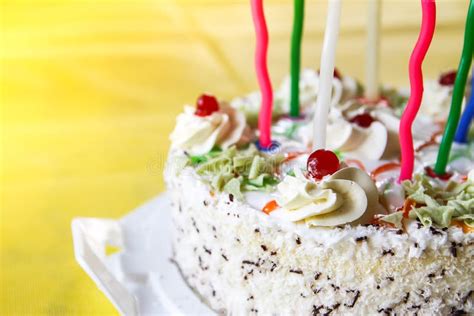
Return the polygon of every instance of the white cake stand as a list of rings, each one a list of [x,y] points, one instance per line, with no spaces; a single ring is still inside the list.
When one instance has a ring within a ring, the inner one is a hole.
[[[171,262],[172,253],[170,237],[171,213],[169,200],[166,194],[162,194],[119,220],[90,218],[77,218],[72,221],[72,229],[75,257],[81,266],[122,315],[215,315],[215,313],[199,300],[198,296],[188,287],[175,264]]]

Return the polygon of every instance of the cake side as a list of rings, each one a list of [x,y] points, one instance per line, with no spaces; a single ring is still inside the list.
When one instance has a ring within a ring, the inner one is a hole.
[[[473,292],[474,288],[474,268],[472,264],[474,253],[474,234],[465,234],[457,226],[446,229],[426,228],[413,220],[407,227],[408,235],[397,229],[388,229],[375,226],[363,226],[328,229],[322,228],[312,229],[280,221],[235,199],[232,195],[212,191],[207,184],[203,183],[193,169],[188,167],[177,174],[169,171],[166,178],[173,204],[173,239],[174,257],[188,283],[205,298],[214,310],[232,314],[260,313],[265,314],[325,314],[331,312],[361,314],[416,314],[443,315],[463,311],[467,313],[474,312]]]

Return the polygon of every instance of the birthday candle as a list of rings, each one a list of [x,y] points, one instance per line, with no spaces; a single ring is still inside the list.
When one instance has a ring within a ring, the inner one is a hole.
[[[463,48],[454,86],[450,109],[445,129],[438,153],[437,159],[434,170],[437,175],[441,175],[445,174],[451,148],[461,112],[462,101],[464,96],[465,87],[473,56],[474,28],[474,2],[471,0],[470,3],[465,28]]]
[[[267,63],[268,37],[268,32],[265,19],[262,0],[251,0],[252,15],[256,34],[256,41],[255,62],[256,72],[261,94],[261,106],[259,116],[258,125],[260,134],[259,139],[259,145],[263,148],[269,148],[271,145],[271,131],[272,111],[273,95],[272,88],[268,72]]]
[[[366,70],[366,91],[365,95],[367,99],[375,100],[378,98],[379,78],[379,63],[380,19],[381,0],[369,0],[368,7],[367,36]]]
[[[325,149],[326,143],[327,124],[332,91],[332,83],[334,74],[335,62],[335,56],[340,24],[341,4],[341,0],[330,0],[328,3],[328,12],[325,32],[321,57],[319,88],[319,93],[316,105],[314,120],[313,149]]]
[[[421,104],[423,93],[423,86],[422,63],[432,40],[435,28],[436,18],[436,4],[434,0],[421,0],[422,10],[422,21],[420,33],[416,44],[410,58],[409,67],[410,89],[410,96],[406,107],[401,117],[399,130],[401,151],[401,169],[399,181],[408,180],[412,178],[414,166],[414,153],[412,133],[412,126]]]
[[[294,6],[293,29],[291,40],[291,57],[290,74],[291,72],[290,80],[291,84],[290,111],[290,117],[299,117],[299,86],[300,70],[301,48],[301,41],[303,29],[304,13],[304,0],[294,0]]]
[[[471,81],[471,93],[470,98],[462,115],[460,121],[455,137],[455,141],[461,143],[467,143],[468,137],[469,127],[474,118],[474,69],[473,69]]]

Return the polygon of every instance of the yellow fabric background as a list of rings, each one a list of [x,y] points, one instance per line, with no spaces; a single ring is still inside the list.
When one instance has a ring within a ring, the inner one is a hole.
[[[1,11],[1,174],[1,282],[0,315],[26,315],[33,314],[72,315],[115,314],[112,306],[74,261],[69,221],[76,216],[118,218],[164,189],[161,173],[168,145],[167,137],[174,124],[174,118],[186,102],[192,103],[201,91],[209,91],[222,98],[229,98],[256,89],[253,62],[254,39],[248,0],[152,1],[127,0],[63,1],[3,1]],[[407,85],[407,62],[418,33],[421,15],[418,1],[410,0],[384,1],[381,76],[385,83]],[[467,0],[438,0],[438,24],[435,37],[424,67],[427,77],[457,66],[462,40]],[[345,0],[341,36],[338,47],[337,64],[342,72],[364,79],[365,17],[366,1]],[[278,86],[288,69],[292,1],[267,1],[265,3],[271,37],[269,63],[274,86]],[[305,66],[318,68],[327,1],[308,1],[302,62]]]

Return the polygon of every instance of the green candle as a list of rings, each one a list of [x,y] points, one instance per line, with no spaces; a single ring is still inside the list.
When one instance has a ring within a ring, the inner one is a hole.
[[[440,146],[434,171],[437,175],[441,175],[445,174],[451,148],[461,113],[461,108],[467,79],[473,57],[474,31],[474,2],[471,0],[470,3],[465,28],[464,41],[461,58],[456,76],[451,104],[447,122]]]
[[[291,83],[290,114],[291,117],[299,117],[299,86],[301,50],[301,42],[303,29],[304,11],[304,0],[294,0],[294,11],[293,28],[291,40],[291,65],[290,69],[291,77],[290,81]]]

